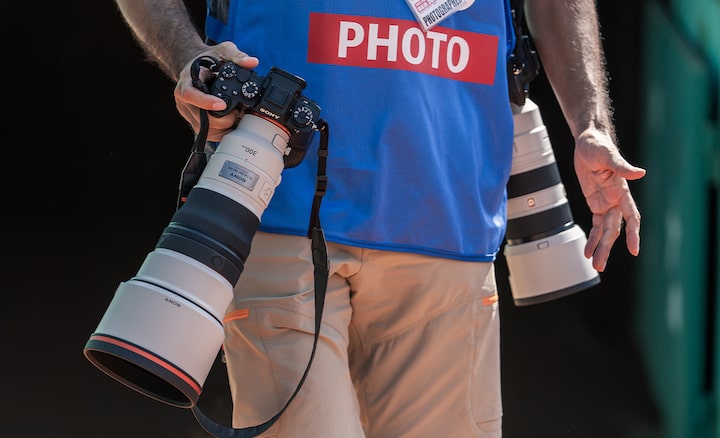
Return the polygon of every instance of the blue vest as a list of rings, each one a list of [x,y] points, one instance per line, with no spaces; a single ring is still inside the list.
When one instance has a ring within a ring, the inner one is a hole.
[[[494,261],[505,234],[506,188],[512,157],[513,123],[508,97],[506,61],[514,39],[508,20],[507,5],[501,0],[478,0],[467,10],[459,11],[425,33],[421,29],[405,1],[296,1],[276,0],[259,2],[231,0],[227,13],[218,13],[217,1],[208,0],[207,37],[214,42],[233,41],[239,49],[261,60],[256,72],[264,76],[273,65],[306,79],[308,85],[303,94],[319,104],[330,129],[328,168],[329,187],[321,208],[321,223],[329,241],[370,248],[418,253],[468,261]],[[306,235],[314,189],[317,164],[315,143],[299,167],[283,170],[282,180],[261,220],[261,229],[268,232]],[[436,0],[434,8],[446,1]]]

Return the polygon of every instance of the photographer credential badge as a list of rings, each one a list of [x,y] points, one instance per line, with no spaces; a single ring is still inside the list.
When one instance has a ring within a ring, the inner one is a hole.
[[[466,9],[474,3],[474,0],[405,0],[412,11],[418,22],[424,31],[427,31],[456,12]]]

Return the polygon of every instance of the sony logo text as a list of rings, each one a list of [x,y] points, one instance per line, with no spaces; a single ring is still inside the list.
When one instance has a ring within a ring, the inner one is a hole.
[[[259,110],[260,112],[273,118],[277,120],[281,119],[280,118],[280,116],[270,111],[263,107],[262,106]]]
[[[327,64],[376,68],[385,68],[418,72],[468,82],[490,85],[494,84],[499,40],[497,36],[457,30],[438,26],[431,31],[423,32],[414,21],[373,17],[312,13],[310,19],[308,62]]]

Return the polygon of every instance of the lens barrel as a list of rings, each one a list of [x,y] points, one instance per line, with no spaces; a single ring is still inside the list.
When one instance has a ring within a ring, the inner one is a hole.
[[[224,339],[222,319],[233,295],[233,289],[241,274],[261,217],[281,179],[280,174],[284,167],[283,158],[288,146],[289,133],[279,125],[256,114],[249,113],[244,115],[236,129],[224,137],[183,205],[175,213],[161,235],[154,250],[149,253],[136,275],[128,281],[121,283],[94,333],[85,345],[84,354],[89,361],[113,378],[138,392],[173,406],[189,408],[196,404],[203,386]]]
[[[504,253],[508,265],[510,285],[515,305],[522,306],[553,300],[585,289],[599,283],[600,279],[590,260],[584,257],[585,235],[581,228],[575,224],[546,128],[537,105],[528,98],[522,107],[512,104],[514,121],[514,138],[511,174],[507,186],[508,196],[506,242]]]

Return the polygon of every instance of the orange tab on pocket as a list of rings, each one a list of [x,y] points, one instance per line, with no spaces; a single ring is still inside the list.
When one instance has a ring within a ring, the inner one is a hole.
[[[490,296],[483,297],[482,302],[483,306],[489,306],[497,302],[498,302],[499,298],[498,294],[496,293]]]
[[[225,316],[223,320],[224,325],[225,324],[235,320],[247,318],[249,315],[249,309],[240,309],[230,312],[228,312]]]

